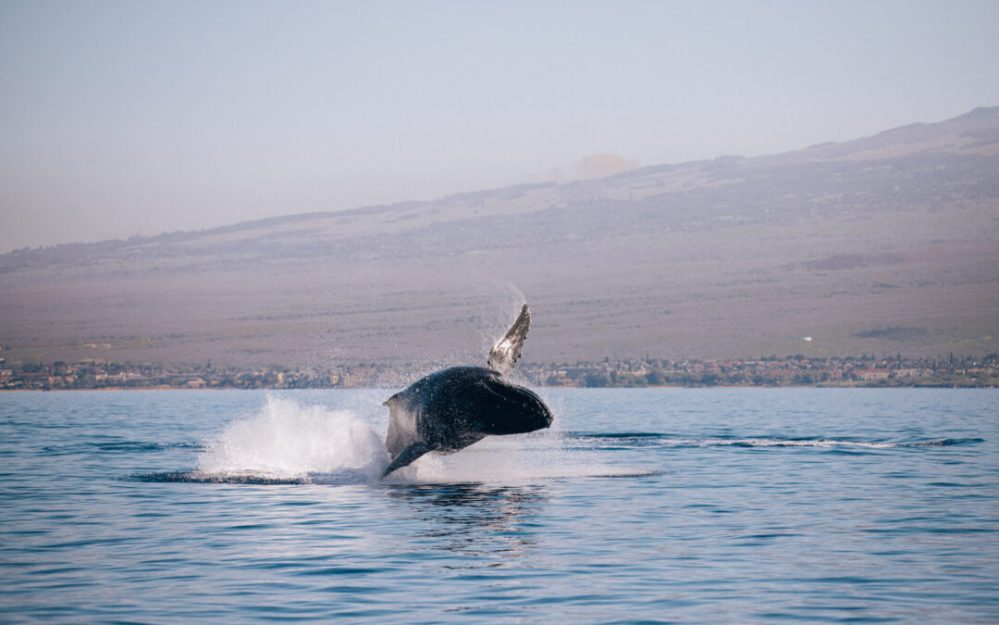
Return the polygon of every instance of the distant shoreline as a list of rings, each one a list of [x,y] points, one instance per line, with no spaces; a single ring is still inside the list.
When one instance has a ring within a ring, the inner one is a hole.
[[[566,363],[521,363],[514,377],[535,387],[572,388],[785,388],[999,388],[999,354],[991,354],[980,359],[973,357],[910,358],[882,356],[807,358],[802,356],[715,360],[650,358]],[[210,365],[156,365],[89,360],[71,363],[0,363],[0,391],[95,390],[196,390],[376,388],[390,389],[405,387],[430,370],[427,364],[342,364],[321,368],[299,369],[278,366],[248,369]]]
[[[608,386],[602,387],[530,385],[535,388],[548,389],[568,389],[589,391],[604,390],[639,390],[722,389],[726,390],[739,389],[755,390],[760,389],[814,389],[837,390],[860,389],[941,389],[964,390],[998,389],[999,384],[975,385],[919,384],[901,385],[850,384],[832,385],[826,384],[796,385],[711,385]],[[205,392],[209,393],[233,391],[245,392],[256,391],[307,391],[396,390],[402,387],[380,386],[288,388],[284,387],[258,387],[254,388],[222,387],[191,388],[183,387],[108,387],[64,388],[32,388],[0,389],[0,394],[39,393],[64,393],[79,392],[83,393],[106,392],[150,393],[163,392]]]

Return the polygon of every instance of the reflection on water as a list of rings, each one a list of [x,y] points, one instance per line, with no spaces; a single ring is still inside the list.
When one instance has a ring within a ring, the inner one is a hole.
[[[478,484],[444,484],[440,485],[402,485],[388,487],[386,491],[392,500],[406,503],[416,527],[421,528],[415,538],[428,551],[441,551],[464,556],[478,556],[462,562],[457,568],[503,567],[505,559],[523,557],[538,540],[537,524],[532,523],[548,500],[545,485],[493,486]]]

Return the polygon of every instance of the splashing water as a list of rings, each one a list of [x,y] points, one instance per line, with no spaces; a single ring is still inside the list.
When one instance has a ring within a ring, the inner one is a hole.
[[[204,445],[194,472],[146,476],[162,481],[185,481],[239,483],[309,483],[352,484],[378,482],[390,459],[379,434],[352,410],[332,409],[319,405],[302,405],[292,400],[269,396],[257,414],[233,422],[219,435]],[[598,461],[593,452],[610,448],[655,447],[675,448],[696,447],[813,448],[875,450],[971,444],[982,442],[981,438],[896,441],[816,437],[742,437],[736,436],[687,438],[661,433],[639,432],[635,433],[563,432],[548,430],[523,435],[490,437],[456,453],[431,452],[386,478],[391,484],[466,483],[521,483],[572,477],[617,477],[650,475],[647,468],[621,466]]]
[[[388,454],[376,432],[353,413],[345,410],[331,410],[322,406],[304,406],[290,400],[268,397],[261,411],[253,417],[230,424],[207,448],[199,457],[196,473],[204,475],[252,475],[276,478],[297,478],[314,474],[357,473],[370,478],[377,478],[389,462]]]
[[[389,462],[389,456],[379,435],[352,411],[298,403],[292,400],[269,396],[260,411],[253,416],[233,422],[219,435],[205,444],[194,472],[158,475],[159,480],[238,483],[360,483],[378,481]],[[516,436],[490,437],[455,454],[430,453],[389,477],[390,483],[522,482],[569,477],[603,477],[647,474],[647,471],[595,463],[587,454],[567,449],[565,436],[558,432],[548,431]]]

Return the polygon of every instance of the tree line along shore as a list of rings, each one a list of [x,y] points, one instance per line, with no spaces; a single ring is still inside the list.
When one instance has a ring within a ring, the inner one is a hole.
[[[812,358],[801,355],[782,357],[773,356],[750,359],[662,359],[652,358],[563,363],[520,363],[516,376],[531,385],[565,387],[643,387],[666,386],[689,387],[733,386],[914,387],[999,387],[999,353],[981,357],[948,355],[934,358],[907,358],[900,355]],[[415,363],[345,363],[321,367],[299,368],[279,366],[248,368],[202,364],[183,365],[121,363],[92,359],[75,362],[7,362],[0,359],[0,390],[125,389],[259,389],[403,387],[436,367]]]

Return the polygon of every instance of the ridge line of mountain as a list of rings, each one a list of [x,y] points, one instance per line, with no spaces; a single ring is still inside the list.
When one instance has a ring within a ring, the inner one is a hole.
[[[447,194],[430,200],[407,200],[383,204],[364,205],[346,209],[312,211],[252,219],[209,228],[167,231],[151,235],[134,235],[124,238],[113,238],[90,242],[70,241],[47,245],[20,248],[0,253],[0,261],[62,249],[81,250],[85,248],[115,251],[127,246],[168,242],[189,238],[227,234],[264,227],[312,221],[334,217],[345,217],[367,216],[434,205],[441,205],[478,197],[497,196],[519,191],[553,188],[571,190],[575,187],[582,188],[602,182],[621,180],[718,163],[734,162],[749,163],[765,163],[807,154],[821,149],[842,148],[896,135],[907,130],[933,128],[966,120],[974,120],[999,114],[999,106],[982,106],[958,116],[935,122],[917,122],[898,126],[873,134],[838,142],[823,142],[799,149],[747,157],[736,155],[722,155],[714,158],[648,165],[594,179],[581,179],[564,182],[550,181],[515,184],[472,191]]]

